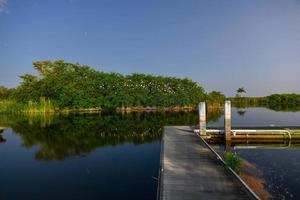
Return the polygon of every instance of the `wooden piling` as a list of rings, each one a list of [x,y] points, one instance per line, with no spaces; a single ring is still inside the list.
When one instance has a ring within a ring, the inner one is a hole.
[[[225,140],[231,140],[231,102],[229,101],[225,101],[224,112],[224,117],[225,133]]]
[[[206,106],[205,102],[200,102],[199,105],[199,125],[200,135],[206,135]]]

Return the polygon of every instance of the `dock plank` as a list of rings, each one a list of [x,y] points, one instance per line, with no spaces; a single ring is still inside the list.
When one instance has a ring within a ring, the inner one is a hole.
[[[254,199],[238,180],[234,178],[227,168],[218,160],[214,154],[204,143],[199,137],[195,135],[189,127],[164,127],[164,130],[162,142],[162,150],[160,182],[159,190],[160,190],[159,198],[162,200],[180,200],[209,199],[216,199],[220,200],[225,199]]]

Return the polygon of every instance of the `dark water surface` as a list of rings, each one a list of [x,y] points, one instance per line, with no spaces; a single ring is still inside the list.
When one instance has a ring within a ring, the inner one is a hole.
[[[284,142],[268,143],[245,143],[231,144],[231,153],[236,153],[243,161],[240,169],[242,178],[247,182],[246,180],[250,181],[257,180],[253,185],[258,185],[262,182],[263,189],[265,190],[260,197],[264,199],[300,199],[300,143],[293,141],[290,143],[287,141]],[[234,126],[300,126],[300,112],[277,112],[264,108],[254,108],[240,109],[232,108],[232,122]],[[213,147],[220,153],[224,155],[225,151],[225,144],[213,145]],[[224,120],[222,115],[219,120],[210,124],[214,126],[221,126]],[[243,178],[243,177],[247,172],[247,168],[250,168],[250,173],[253,179]]]
[[[160,158],[160,142],[163,125],[195,125],[198,121],[198,113],[147,113],[143,114],[92,114],[60,116],[18,116],[0,115],[0,126],[9,127],[0,136],[0,199],[113,199],[156,199],[157,180]],[[267,182],[265,186],[271,193],[275,190],[286,198],[300,199],[300,192],[296,188],[300,186],[299,180],[300,174],[300,150],[296,149],[254,150],[236,150],[241,156],[262,171],[262,176]],[[233,109],[233,125],[300,125],[300,112],[277,112],[263,108]],[[209,124],[214,125],[223,125],[222,112],[209,113]]]
[[[194,113],[149,114],[94,114],[59,116],[33,116],[29,117],[0,115],[0,126],[9,127],[0,136],[0,190],[0,199],[111,199],[155,199],[160,158],[160,142],[163,124],[173,125],[177,124],[181,125],[196,124],[198,115]]]
[[[272,110],[265,108],[232,108],[232,125],[235,126],[271,126],[269,125],[276,126],[300,126],[300,111],[289,112],[277,111]],[[219,117],[217,121],[212,122],[208,123],[213,126],[224,126],[224,119],[223,115]]]
[[[265,187],[272,197],[272,199],[300,199],[300,193],[299,189],[300,185],[300,148],[286,149],[257,149],[247,150],[238,149],[240,150],[235,150],[241,157],[254,165],[262,173],[261,178],[265,179]]]

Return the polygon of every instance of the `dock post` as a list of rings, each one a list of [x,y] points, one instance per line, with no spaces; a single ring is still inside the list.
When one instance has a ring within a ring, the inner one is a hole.
[[[199,131],[200,135],[206,135],[206,106],[205,102],[200,102],[199,105]]]
[[[225,140],[231,140],[231,101],[225,101],[224,115],[225,127]]]

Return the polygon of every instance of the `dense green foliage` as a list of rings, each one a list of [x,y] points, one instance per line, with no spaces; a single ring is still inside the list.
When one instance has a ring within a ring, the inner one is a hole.
[[[270,105],[279,105],[277,104],[284,105],[289,105],[291,106],[300,105],[300,94],[295,94],[291,93],[293,94],[274,94],[267,97],[269,106]]]
[[[33,62],[34,69],[38,71],[39,77],[29,74],[21,75],[22,83],[17,88],[13,89],[0,88],[0,99],[7,99],[8,97],[15,102],[22,103],[24,107],[37,107],[28,110],[45,111],[43,108],[47,102],[48,111],[66,109],[85,109],[89,108],[104,109],[110,109],[130,107],[155,107],[159,108],[174,107],[195,107],[201,101],[207,100],[210,103],[221,103],[226,98],[222,93],[214,91],[208,94],[206,94],[203,88],[195,82],[189,79],[182,79],[171,77],[167,77],[139,74],[133,74],[125,76],[117,73],[107,73],[94,70],[88,66],[69,63],[60,60],[52,62],[48,61]]]
[[[34,68],[40,73],[39,77],[27,74],[20,77],[24,80],[22,83],[15,91],[12,97],[21,102],[38,101],[42,97],[53,100],[59,108],[94,108],[98,107],[111,108],[133,106],[156,106],[191,105],[197,103],[200,99],[204,97],[204,90],[194,82],[187,79],[179,79],[168,77],[157,77],[149,75],[135,74],[124,76],[120,74],[99,72],[94,70],[87,66],[83,66],[76,64],[66,63],[62,61],[56,61],[54,62],[46,61],[34,63]]]
[[[30,74],[21,75],[22,81],[18,87],[10,89],[0,86],[0,113],[5,113],[26,112],[30,113],[39,112],[53,112],[65,110],[69,110],[92,109],[97,110],[106,109],[129,108],[135,107],[140,108],[149,107],[157,109],[185,107],[186,108],[195,108],[200,101],[206,101],[209,108],[221,106],[227,98],[221,92],[213,91],[209,93],[205,93],[204,89],[197,83],[189,79],[182,79],[171,77],[167,77],[139,74],[123,75],[116,73],[107,73],[95,70],[85,65],[69,63],[60,60],[55,61],[44,61],[34,62],[33,66],[39,75],[37,76]],[[290,107],[300,107],[300,94],[276,94],[265,97],[242,97],[241,94],[246,92],[244,88],[239,88],[237,97],[230,99],[233,105],[238,107],[263,106],[274,109],[281,106],[280,110],[289,110]]]
[[[55,108],[53,104],[50,100],[46,100],[45,98],[41,98],[39,102],[31,101],[29,101],[26,103],[19,102],[15,100],[4,100],[0,101],[0,113],[12,114],[13,113],[50,113],[55,111]]]
[[[8,99],[11,93],[11,90],[2,86],[0,86],[0,100]]]
[[[219,104],[223,104],[226,99],[226,96],[222,93],[218,91],[213,91],[209,93],[208,93],[206,97],[206,102],[209,104],[215,104],[215,103]]]
[[[15,101],[11,100],[4,100],[0,101],[0,113],[7,113],[5,114],[12,113],[17,113],[23,111],[21,110],[25,110],[25,104],[19,103]]]

